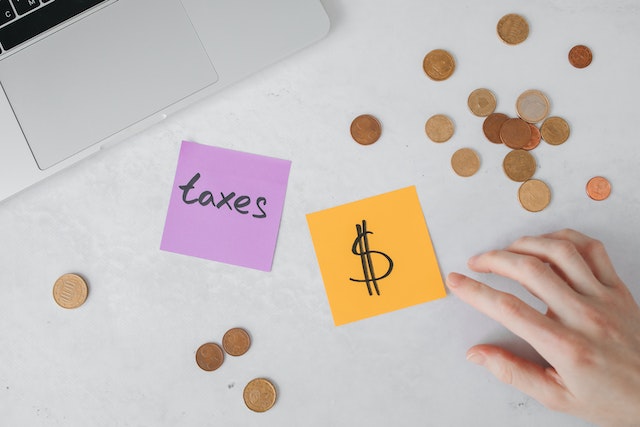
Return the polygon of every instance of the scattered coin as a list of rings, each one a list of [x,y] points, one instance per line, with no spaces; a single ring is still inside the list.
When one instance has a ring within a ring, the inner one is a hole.
[[[365,114],[357,117],[352,122],[350,130],[353,138],[356,142],[362,145],[370,145],[376,142],[381,137],[382,128],[380,123],[377,118],[369,114]]]
[[[454,125],[450,118],[443,114],[439,114],[433,116],[429,118],[425,125],[425,130],[428,137],[433,141],[439,143],[444,142],[450,139],[454,132]]]
[[[479,170],[480,164],[480,159],[475,150],[468,148],[463,148],[456,151],[451,158],[451,166],[456,174],[463,177],[468,177],[474,175]]]
[[[609,197],[611,190],[611,186],[609,181],[605,178],[600,176],[596,176],[589,180],[586,186],[586,191],[589,197],[594,200],[599,201],[604,200]]]
[[[515,45],[521,43],[526,40],[529,34],[529,24],[523,16],[516,14],[507,14],[500,19],[497,25],[497,31],[500,38],[506,43],[510,45]]]
[[[243,396],[246,406],[253,411],[258,412],[264,412],[272,408],[275,403],[277,393],[274,385],[269,380],[262,378],[257,378],[250,381],[245,387],[243,392]]]
[[[196,362],[200,368],[206,371],[213,371],[219,368],[222,364],[224,360],[224,354],[222,348],[218,344],[214,343],[205,343],[199,347],[196,353]]]
[[[455,61],[452,55],[448,51],[441,49],[435,49],[430,52],[424,57],[423,64],[423,68],[428,77],[436,81],[442,81],[448,79],[453,73],[455,69]]]
[[[88,288],[85,280],[79,275],[71,273],[67,273],[58,278],[55,282],[53,288],[53,296],[56,303],[60,306],[67,309],[72,309],[80,307],[86,300],[88,293]]]
[[[523,150],[513,150],[505,156],[503,163],[503,168],[507,176],[512,180],[518,182],[524,182],[533,176],[537,166],[535,158],[527,151]]]
[[[563,119],[559,117],[548,117],[543,123],[540,129],[542,138],[548,143],[552,145],[559,145],[564,143],[569,138],[570,130],[568,123]]]
[[[521,147],[525,150],[530,151],[534,149],[540,144],[541,138],[541,134],[539,129],[535,125],[531,124],[529,124],[531,131],[531,139],[529,143],[523,147]]]
[[[500,130],[502,126],[509,118],[507,115],[500,113],[493,113],[486,117],[483,123],[483,132],[489,141],[496,144],[502,144],[502,140],[500,138]]]
[[[548,98],[540,90],[527,90],[519,96],[516,102],[516,109],[520,118],[530,123],[536,123],[544,119],[549,114],[550,106]]]
[[[531,130],[528,123],[519,118],[512,118],[504,122],[500,129],[500,139],[504,144],[513,149],[520,149],[529,143],[531,139]]]
[[[519,200],[523,208],[531,212],[538,212],[546,208],[550,202],[551,198],[551,192],[548,186],[542,181],[535,179],[529,179],[520,186],[518,193]]]
[[[468,100],[468,105],[473,114],[480,117],[485,117],[489,115],[494,112],[497,104],[496,98],[494,94],[489,90],[484,88],[480,88],[475,90],[469,95]]]
[[[247,331],[241,328],[232,328],[225,333],[222,340],[222,344],[225,352],[232,356],[239,356],[245,354],[249,350],[251,343],[251,339]]]
[[[570,50],[568,55],[569,61],[574,67],[579,68],[584,68],[590,65],[593,57],[592,52],[589,47],[582,45],[576,45]]]

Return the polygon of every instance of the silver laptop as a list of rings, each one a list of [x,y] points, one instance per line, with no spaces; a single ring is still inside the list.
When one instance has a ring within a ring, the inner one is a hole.
[[[169,114],[219,90],[323,37],[329,29],[328,18],[319,0],[0,0],[0,201],[95,152],[105,145],[119,141],[163,119]]]

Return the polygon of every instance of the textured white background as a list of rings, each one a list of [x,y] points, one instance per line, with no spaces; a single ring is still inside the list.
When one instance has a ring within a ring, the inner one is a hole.
[[[586,426],[584,422],[548,410],[465,360],[465,349],[478,342],[501,342],[523,355],[536,356],[503,328],[452,297],[334,328],[304,214],[415,184],[443,272],[464,271],[466,258],[480,251],[505,245],[522,234],[534,234],[571,226],[604,240],[620,273],[640,298],[638,256],[640,252],[638,123],[640,7],[637,1],[525,1],[323,0],[333,25],[327,38],[300,53],[118,145],[59,174],[0,205],[0,425],[5,426],[490,426]],[[273,272],[265,273],[159,251],[159,245],[179,147],[181,139],[293,160]],[[532,87],[545,91],[552,102],[552,114],[566,117],[573,131],[569,142],[556,148],[543,144],[534,152],[539,164],[536,177],[549,182],[554,198],[547,210],[533,215],[519,207],[516,184],[508,180],[500,168],[505,149],[486,142],[481,132],[482,121],[467,110],[466,96],[477,87],[488,87],[498,96],[498,110],[512,115],[517,94]],[[248,355],[227,359],[220,371],[202,372],[193,361],[196,348],[205,341],[220,341],[224,331],[233,326],[245,326],[255,339]],[[56,277],[71,270],[89,280],[90,294],[85,306],[70,312],[57,307],[50,294]],[[256,375],[272,378],[280,390],[277,405],[265,414],[254,414],[243,405],[242,387]],[[458,65],[453,77],[439,84],[428,79],[420,68],[425,54],[436,47],[453,51]],[[498,18],[513,11],[526,15],[532,31],[523,45],[505,46],[494,33]],[[383,137],[374,146],[360,147],[349,136],[350,120],[362,113],[373,113],[383,122]],[[477,149],[483,163],[478,175],[464,180],[449,169],[450,154],[465,145]],[[438,145],[427,140],[423,129],[426,119],[437,112],[452,116],[457,130],[451,141]],[[611,180],[614,192],[606,202],[596,203],[585,196],[584,183],[596,174]],[[594,63],[582,71],[567,62],[567,51],[578,42],[591,46]],[[539,306],[514,283],[489,276],[482,278]]]

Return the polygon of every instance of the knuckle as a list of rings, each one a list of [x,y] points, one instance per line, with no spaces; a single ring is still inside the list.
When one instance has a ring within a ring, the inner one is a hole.
[[[585,248],[585,252],[589,254],[597,256],[602,254],[607,252],[606,251],[604,244],[599,240],[595,239],[591,239],[586,243]]]
[[[511,294],[503,294],[498,297],[496,302],[498,310],[503,316],[507,318],[516,317],[520,317],[522,310],[523,303],[515,296]]]
[[[563,240],[564,241],[559,241],[555,242],[556,247],[555,249],[557,256],[561,259],[572,259],[580,256],[579,252],[576,246],[572,242]]]
[[[526,274],[535,277],[542,276],[547,274],[549,270],[549,266],[536,257],[528,256],[524,256],[519,259],[518,264],[518,268]]]

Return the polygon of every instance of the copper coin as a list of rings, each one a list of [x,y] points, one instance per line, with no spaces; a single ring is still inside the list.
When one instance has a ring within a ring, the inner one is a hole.
[[[529,34],[529,24],[523,16],[516,14],[507,14],[500,19],[497,25],[497,31],[500,38],[506,43],[510,45],[515,45],[521,43],[526,40]]]
[[[502,140],[500,138],[500,130],[502,126],[509,118],[507,115],[500,113],[492,113],[484,120],[483,125],[483,132],[487,139],[493,143],[498,144],[502,144]]]
[[[257,378],[250,381],[245,387],[243,393],[244,402],[249,409],[256,412],[264,412],[272,408],[275,403],[277,395],[275,386],[268,380],[264,378]]]
[[[56,303],[60,306],[67,309],[72,309],[80,307],[86,300],[88,293],[88,287],[85,280],[79,275],[71,273],[67,273],[58,278],[54,284],[53,289],[53,296]]]
[[[485,117],[489,115],[494,112],[497,104],[496,98],[494,94],[489,90],[484,88],[480,88],[475,90],[469,95],[468,100],[468,105],[473,114],[480,117]]]
[[[545,94],[538,90],[527,90],[519,96],[516,102],[516,109],[520,118],[530,123],[536,123],[544,119],[549,114],[550,104],[548,99]]]
[[[356,142],[362,145],[370,145],[376,142],[380,138],[382,130],[380,122],[374,116],[367,114],[358,116],[354,119],[351,125],[350,131],[353,138]]]
[[[468,177],[474,175],[479,170],[480,164],[480,159],[475,150],[468,148],[463,148],[456,151],[451,158],[451,166],[456,174],[463,177]]]
[[[448,51],[441,49],[435,49],[430,52],[424,57],[423,64],[423,68],[428,77],[436,81],[442,81],[448,79],[453,73],[455,69],[455,61],[452,55]]]
[[[591,50],[587,46],[581,45],[576,45],[570,50],[568,55],[569,61],[574,67],[579,68],[584,68],[590,65],[592,61],[593,56]]]
[[[609,181],[605,178],[600,176],[596,176],[589,180],[586,186],[586,191],[589,197],[594,200],[599,201],[606,200],[604,199],[608,198],[611,192],[611,185]]]
[[[232,328],[225,333],[222,340],[222,344],[224,349],[229,355],[234,356],[239,356],[245,354],[249,349],[251,345],[251,339],[247,331],[241,328]]]
[[[513,150],[506,155],[503,161],[503,168],[507,176],[512,180],[518,182],[524,182],[533,176],[537,166],[535,158],[527,151],[523,150]]]
[[[523,208],[531,212],[539,212],[548,206],[551,200],[551,192],[548,186],[542,181],[535,179],[531,179],[524,182],[520,187],[518,193],[519,200]]]
[[[512,118],[504,122],[500,129],[500,139],[504,144],[513,149],[520,149],[529,143],[531,139],[531,130],[528,123],[519,118]]]
[[[429,118],[425,125],[425,131],[428,137],[433,141],[439,143],[444,142],[450,139],[454,132],[454,125],[450,118],[443,114],[439,114],[433,116]]]
[[[541,135],[546,142],[552,145],[560,145],[568,140],[570,133],[570,128],[568,123],[563,119],[559,117],[550,117],[544,121],[540,129]]]
[[[541,134],[539,129],[535,125],[531,124],[529,124],[531,131],[531,139],[529,143],[523,147],[521,148],[528,151],[530,151],[534,149],[540,144],[541,138]]]
[[[224,360],[224,354],[222,348],[218,344],[214,343],[205,343],[199,347],[196,353],[196,362],[200,368],[206,371],[213,371],[219,368],[222,364]]]

